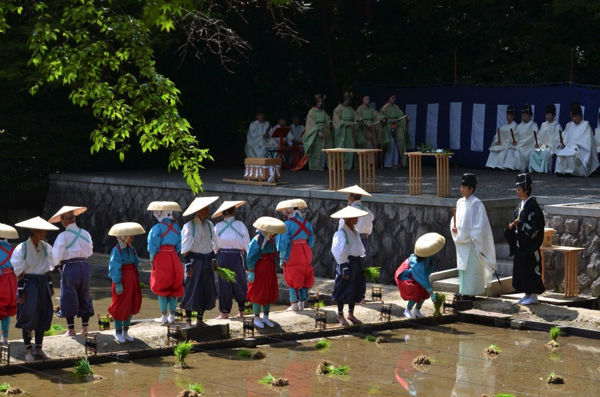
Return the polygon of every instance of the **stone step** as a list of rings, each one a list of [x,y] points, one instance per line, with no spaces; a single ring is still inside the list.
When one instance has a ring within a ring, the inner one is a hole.
[[[432,287],[434,291],[453,293],[459,293],[459,283],[460,285],[458,274],[454,276],[450,276],[446,278],[432,280]],[[512,284],[512,276],[506,277],[501,276],[500,279],[502,286],[495,277],[490,288],[487,292],[487,296],[497,297],[503,294],[506,294],[514,291]],[[432,277],[437,274],[435,272]]]
[[[505,277],[512,276],[513,262],[512,258],[511,260],[504,259],[497,259],[497,272],[500,277]]]

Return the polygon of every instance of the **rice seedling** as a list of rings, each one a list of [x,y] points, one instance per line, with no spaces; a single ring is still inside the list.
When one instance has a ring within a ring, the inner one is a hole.
[[[177,344],[174,349],[174,353],[176,357],[176,361],[175,368],[188,368],[187,364],[185,363],[185,359],[191,352],[194,344],[190,341],[185,341]]]
[[[253,308],[251,307],[245,307],[244,312],[245,315],[252,315],[253,313]]]
[[[317,375],[325,375],[329,374],[334,375],[346,375],[350,369],[348,366],[340,366],[333,363],[329,361],[323,360],[318,366],[316,371]]]
[[[515,397],[514,394],[504,393],[500,393],[498,394],[497,394],[493,397]]]
[[[146,284],[140,281],[139,283],[140,289],[144,289],[146,288]]]
[[[5,393],[6,393],[7,390],[11,388],[10,384],[6,382],[2,382],[4,383],[0,384],[0,392]]]
[[[90,375],[94,375],[94,372],[86,356],[84,358],[77,361],[75,366],[74,369],[74,376],[77,378],[82,379],[86,378]]]
[[[252,357],[252,353],[250,350],[241,348],[243,349],[238,350],[237,352],[237,356],[240,358],[250,358]]]
[[[372,282],[377,282],[378,279],[380,275],[380,271],[381,267],[370,267],[363,269],[364,276],[369,280]]]
[[[60,324],[55,324],[51,325],[50,329],[44,332],[44,336],[53,336],[61,334],[66,331],[66,328]]]
[[[499,355],[502,351],[499,347],[493,344],[492,343],[489,347],[484,350],[484,354],[489,357],[491,356],[495,356]]]
[[[235,283],[236,281],[236,277],[235,272],[232,271],[228,269],[220,267],[217,267],[217,272],[222,279],[229,283]]]
[[[192,384],[189,384],[188,389],[188,390],[201,394],[204,392],[204,385],[201,383],[196,383]]]
[[[315,348],[319,350],[325,349],[329,348],[330,344],[329,341],[325,340],[326,339],[321,339],[315,344]]]
[[[552,348],[556,348],[560,346],[560,345],[557,341],[558,337],[563,335],[561,328],[557,327],[552,327],[549,332],[550,334],[551,340],[547,343],[547,347]]]
[[[366,338],[367,341],[372,342],[374,342],[378,339],[375,336],[371,335],[367,335]]]
[[[564,384],[565,382],[564,378],[553,371],[552,371],[548,377],[547,379],[547,383],[550,384]]]
[[[434,321],[438,322],[440,321],[442,316],[441,312],[441,308],[442,308],[446,298],[446,293],[436,292],[434,294],[435,298],[435,302],[433,302],[434,308],[434,313],[433,315]]]
[[[314,307],[316,308],[320,308],[325,307],[325,302],[322,300],[319,301],[315,303],[314,302]]]
[[[420,355],[413,359],[412,365],[430,365],[431,363],[431,359],[428,357],[424,355]]]
[[[260,378],[259,383],[264,384],[272,384],[272,382],[276,379],[269,373],[261,379]]]

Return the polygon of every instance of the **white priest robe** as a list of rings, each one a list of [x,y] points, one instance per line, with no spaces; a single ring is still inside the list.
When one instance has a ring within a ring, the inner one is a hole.
[[[554,121],[550,123],[546,121],[542,125],[537,135],[539,148],[533,150],[530,155],[529,172],[550,173],[551,171],[552,155],[558,151],[560,143],[559,132],[562,128],[558,122]]]
[[[533,131],[538,131],[538,124],[530,120],[528,123],[520,123],[514,131],[516,145],[511,144],[506,155],[506,159],[503,167],[506,169],[518,170],[524,172],[528,171],[529,165],[530,154],[534,149],[535,141]]]
[[[467,199],[462,198],[457,201],[456,212],[456,221],[457,233],[453,233],[454,217],[452,218],[450,228],[456,246],[457,258],[457,267],[459,271],[460,286],[459,293],[472,296],[484,294],[486,289],[491,286],[492,276],[496,268],[496,252],[491,228],[484,205],[476,196],[472,195]]]
[[[500,129],[500,144],[498,144],[498,132],[495,134],[494,139],[489,149],[490,153],[485,167],[504,169],[504,165],[508,149],[511,145],[512,139],[510,129],[516,130],[517,125],[514,121],[510,124],[503,125]]]
[[[595,140],[597,152],[598,153],[600,154],[600,127],[599,127],[595,129]]]
[[[571,123],[568,127],[563,138],[565,147],[557,152],[557,156],[556,173],[567,174],[571,174],[575,176],[583,176],[587,177],[598,168],[599,164],[597,154],[596,143],[590,126],[587,121],[583,120],[580,124]]]
[[[265,148],[269,140],[264,139],[263,135],[268,131],[269,123],[265,121],[266,122],[261,123],[257,120],[254,120],[249,126],[245,148],[246,157],[249,158],[263,157],[267,157],[265,152]]]

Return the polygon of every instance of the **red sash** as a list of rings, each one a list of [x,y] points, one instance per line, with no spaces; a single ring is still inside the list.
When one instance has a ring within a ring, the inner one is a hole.
[[[161,236],[161,238],[163,238],[171,231],[175,232],[178,236],[179,234],[179,232],[173,227],[174,223],[175,222],[168,223],[163,221],[159,222],[167,226],[168,228]]]
[[[297,236],[303,231],[307,234],[308,237],[311,237],[312,235],[308,230],[305,225],[306,225],[307,221],[305,218],[301,224],[297,219],[293,218],[289,218],[289,220],[293,221],[295,223],[299,226],[299,229],[293,234],[291,238],[292,240]]]

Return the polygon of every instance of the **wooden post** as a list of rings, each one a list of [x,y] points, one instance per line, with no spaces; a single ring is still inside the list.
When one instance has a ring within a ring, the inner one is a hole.
[[[328,164],[329,182],[329,190],[333,190],[333,183],[332,174],[333,176],[332,167],[332,154],[329,152],[327,152]]]
[[[568,251],[564,252],[565,262],[565,297],[574,297],[578,296],[578,280],[577,275],[578,251]]]
[[[361,186],[362,188],[364,181],[364,165],[363,160],[364,162],[364,157],[362,153],[360,153],[359,152],[358,157],[359,179],[359,186]],[[368,192],[368,189],[364,189],[367,190]]]

